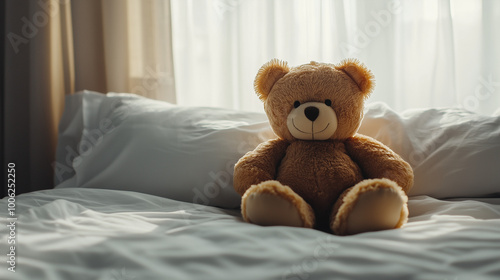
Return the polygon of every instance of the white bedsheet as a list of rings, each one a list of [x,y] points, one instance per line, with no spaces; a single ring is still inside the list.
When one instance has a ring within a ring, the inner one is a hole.
[[[17,196],[16,273],[7,271],[6,256],[8,230],[2,225],[0,233],[2,260],[0,279],[248,279],[500,279],[500,198],[454,201],[443,201],[424,196],[412,197],[409,202],[411,219],[404,229],[368,233],[345,237],[339,237],[314,230],[288,227],[262,227],[244,223],[237,210],[228,210],[176,201],[140,193],[100,189],[78,189],[72,188],[40,191]],[[7,200],[3,198],[0,202],[0,222],[7,225]]]

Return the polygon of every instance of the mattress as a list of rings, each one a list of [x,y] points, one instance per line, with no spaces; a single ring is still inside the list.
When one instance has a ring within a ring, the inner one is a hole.
[[[11,230],[3,226],[0,235],[3,259],[0,279],[263,279],[500,279],[500,198],[438,200],[427,196],[414,196],[409,199],[410,221],[404,228],[345,236],[337,236],[311,229],[276,226],[265,227],[244,223],[238,209],[226,209],[173,200],[157,196],[130,191],[84,188],[65,188],[39,191],[16,196],[15,247],[15,272],[9,271],[5,259],[9,248],[5,245]],[[1,225],[9,225],[7,211],[0,211]],[[5,198],[0,201],[0,209],[7,209],[9,201]]]

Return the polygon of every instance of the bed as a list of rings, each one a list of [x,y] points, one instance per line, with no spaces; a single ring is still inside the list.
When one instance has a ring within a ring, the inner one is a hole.
[[[84,90],[67,98],[65,112],[61,122],[55,166],[55,189],[22,194],[15,197],[15,273],[8,270],[10,245],[5,246],[12,230],[4,226],[1,232],[3,262],[0,279],[327,279],[500,279],[500,117],[478,115],[459,109],[423,109],[396,113],[381,102],[367,106],[360,132],[376,138],[388,145],[412,165],[415,172],[415,184],[409,199],[410,220],[402,229],[366,233],[350,236],[336,236],[316,230],[276,226],[265,227],[244,223],[238,209],[239,197],[232,188],[232,166],[241,155],[273,135],[263,114],[208,108],[182,107],[129,94],[101,94]],[[9,225],[13,219],[4,211],[0,211],[1,225]],[[0,200],[0,209],[8,209],[8,197]]]

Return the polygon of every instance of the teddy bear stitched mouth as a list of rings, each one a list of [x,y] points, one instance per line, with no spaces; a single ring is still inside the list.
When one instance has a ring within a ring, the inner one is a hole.
[[[320,133],[324,131],[329,127],[330,123],[328,123],[326,127],[322,130],[317,132],[310,132],[312,133],[302,131],[302,130],[297,127],[294,122],[294,119],[292,119],[292,123],[295,129],[296,129],[300,132],[304,133],[305,134],[312,134],[314,137],[314,134]],[[313,126],[314,122],[312,122],[312,130],[314,129]]]

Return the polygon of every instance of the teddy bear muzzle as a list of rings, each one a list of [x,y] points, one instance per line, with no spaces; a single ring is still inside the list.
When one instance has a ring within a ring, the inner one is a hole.
[[[300,140],[326,140],[331,138],[337,129],[337,117],[335,111],[329,106],[324,103],[316,102],[306,102],[292,109],[287,118],[287,127],[292,136]]]

